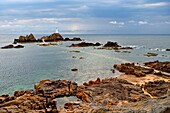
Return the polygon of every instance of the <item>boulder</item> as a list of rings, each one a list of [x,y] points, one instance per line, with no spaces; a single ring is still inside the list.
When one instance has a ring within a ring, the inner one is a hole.
[[[74,68],[70,70],[74,71],[78,71],[78,69],[76,68]]]

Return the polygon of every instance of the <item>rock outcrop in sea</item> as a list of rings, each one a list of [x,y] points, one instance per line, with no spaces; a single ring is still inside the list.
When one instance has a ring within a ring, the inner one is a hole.
[[[58,33],[54,33],[48,36],[43,36],[42,38],[38,39],[38,42],[42,42],[43,39],[45,42],[55,42],[64,40],[62,36],[63,35],[61,35]]]
[[[109,41],[105,44],[104,45],[104,46],[96,49],[102,49],[111,50],[115,50],[115,52],[120,52],[120,50],[130,50],[134,48],[130,47],[123,47],[116,42],[113,42]],[[131,51],[123,51],[122,52],[128,53]]]
[[[14,39],[14,43],[20,42],[19,43],[32,42],[37,42],[37,41],[33,34],[31,32],[31,34],[24,36],[20,36],[19,39]]]
[[[17,45],[15,46],[11,44],[3,47],[0,48],[3,49],[7,49],[18,48],[16,49],[20,48],[24,48],[24,46],[22,45]]]
[[[37,42],[44,42],[42,41],[47,42],[51,42],[66,41],[82,41],[82,39],[78,37],[75,37],[71,39],[70,38],[66,38],[64,39],[62,35],[58,33],[54,33],[48,36],[44,36],[38,39],[36,39],[34,35],[31,33],[31,34],[24,36],[19,36],[19,39],[14,39],[14,40],[13,44],[22,43]]]
[[[102,45],[98,42],[96,43],[92,43],[82,42],[81,43],[75,44],[70,45],[69,47],[83,47],[96,46],[100,46]]]

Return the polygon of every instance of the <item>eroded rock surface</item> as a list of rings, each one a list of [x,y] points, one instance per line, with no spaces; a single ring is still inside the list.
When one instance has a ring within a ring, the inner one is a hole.
[[[126,74],[130,74],[135,75],[138,77],[142,77],[146,75],[146,74],[150,74],[154,72],[154,70],[150,68],[146,68],[139,66],[137,66],[133,63],[127,63],[123,64],[120,65],[116,64],[115,63],[114,68],[116,68],[118,71],[123,72]]]
[[[77,83],[65,80],[41,80],[39,84],[35,84],[34,87],[36,91],[36,95],[37,94],[44,97],[53,98],[61,97],[66,96],[74,96],[76,94],[77,90]]]

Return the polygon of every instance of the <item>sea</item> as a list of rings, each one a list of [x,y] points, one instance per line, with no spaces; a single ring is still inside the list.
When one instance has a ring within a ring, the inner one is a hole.
[[[122,50],[119,52],[115,52],[114,50],[110,50],[98,49],[95,47],[72,48],[67,47],[73,43],[80,43],[78,42],[57,42],[58,46],[50,46],[46,47],[38,46],[37,43],[31,43],[21,44],[26,47],[19,49],[0,49],[0,95],[4,94],[8,94],[12,95],[15,90],[33,89],[35,83],[39,83],[39,81],[44,79],[57,80],[59,79],[62,80],[64,79],[77,82],[80,85],[90,80],[95,80],[99,77],[100,78],[116,77],[122,74],[117,71],[113,74],[111,70],[114,64],[119,64],[127,62],[135,62],[141,64],[141,65],[145,62],[158,60],[161,61],[170,61],[170,51],[166,51],[167,48],[170,48],[170,35],[124,35],[102,34],[62,34],[64,38],[69,37],[69,38],[78,37],[82,38],[86,42],[90,42],[94,43],[98,42],[104,44],[108,41],[118,42],[119,45],[124,46],[129,46],[135,48],[132,50],[127,50],[129,51]],[[7,45],[12,43],[14,39],[19,37],[19,34],[0,34],[0,47]],[[158,54],[157,56],[153,56],[149,57],[143,55],[149,52]],[[35,34],[36,39],[50,34]],[[79,71],[71,71],[72,68],[77,68]],[[69,52],[73,50],[81,51],[79,53],[75,52]]]

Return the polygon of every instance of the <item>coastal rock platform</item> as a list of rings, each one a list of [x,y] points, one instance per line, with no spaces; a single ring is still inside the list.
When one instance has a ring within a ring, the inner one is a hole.
[[[23,113],[27,112],[36,113],[111,113],[153,113],[157,110],[157,113],[166,113],[170,112],[170,78],[163,78],[154,74],[152,68],[148,69],[141,66],[137,66],[133,63],[128,63],[120,65],[115,65],[114,67],[124,73],[122,75],[116,78],[108,78],[102,79],[98,78],[95,80],[91,80],[82,84],[82,85],[78,86],[76,82],[65,80],[42,80],[37,84],[34,85],[34,89],[26,90],[15,91],[13,96],[5,95],[0,96],[0,111],[3,113],[10,112],[15,113],[19,112]],[[76,96],[78,101],[72,101],[65,103],[64,107],[57,108],[57,102],[56,98],[64,97],[68,97],[71,96]],[[136,75],[136,71],[146,75],[144,76],[140,76]],[[147,79],[152,76],[155,79]]]

